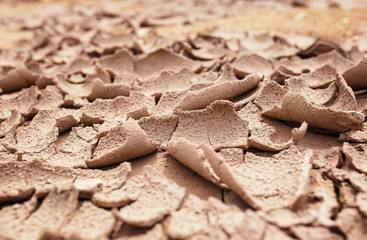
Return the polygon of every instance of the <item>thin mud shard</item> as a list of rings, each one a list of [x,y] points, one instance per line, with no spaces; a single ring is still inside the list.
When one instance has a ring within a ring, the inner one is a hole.
[[[232,69],[229,65],[226,65],[222,74],[212,85],[203,88],[198,90],[188,91],[178,104],[175,109],[176,112],[192,110],[199,109],[206,107],[210,104],[216,100],[226,100],[239,95],[248,91],[256,87],[262,78],[256,74],[252,74],[248,76],[241,80],[238,80],[234,75]]]
[[[262,114],[266,116],[282,120],[301,123],[305,121],[311,126],[342,132],[351,129],[361,129],[364,119],[363,113],[357,112],[357,103],[353,91],[347,85],[342,77],[338,75],[335,82],[336,86],[336,99],[333,98],[334,94],[332,85],[329,86],[327,91],[332,91],[331,94],[325,95],[325,90],[313,90],[306,87],[303,89],[294,88],[295,84],[301,80],[294,78],[287,80],[284,87],[272,81],[267,82],[262,91],[254,102],[262,108]],[[322,94],[323,98],[317,98]]]
[[[11,206],[4,208],[0,211],[0,236],[6,239],[30,239],[28,238],[37,239],[50,235],[57,235],[60,230],[68,220],[75,210],[77,205],[78,195],[78,191],[74,189],[66,190],[59,190],[54,188],[43,201],[39,208],[36,207],[37,203],[37,200],[33,198],[28,202],[26,202],[17,207]]]
[[[80,197],[90,198],[95,193],[101,191],[108,191],[112,189],[121,187],[125,181],[131,170],[130,163],[124,163],[117,167],[108,171],[84,169],[75,169],[63,167],[57,167],[47,164],[43,164],[39,162],[23,163],[15,162],[13,163],[6,163],[0,164],[1,173],[0,177],[2,183],[0,193],[0,202],[4,203],[25,200],[29,198],[34,192],[38,197],[42,197],[48,194],[55,186],[59,187],[72,185],[80,191]]]
[[[152,141],[148,136],[144,130],[139,126],[138,122],[132,119],[128,119],[125,123],[110,130],[105,137],[100,138],[91,159],[86,160],[87,167],[93,168],[100,167],[122,162],[128,160],[146,155],[153,152],[158,149],[158,144]]]
[[[235,110],[233,103],[226,101],[219,101],[219,100],[210,104],[206,109],[202,110],[182,112],[178,114],[178,125],[170,141],[175,141],[182,137],[195,144],[207,143],[217,149],[232,147],[237,147],[245,149],[248,147],[247,140],[248,134],[247,121],[241,119]]]
[[[249,124],[249,130],[251,134],[248,140],[249,146],[258,149],[265,151],[280,151],[284,149],[288,148],[292,145],[300,141],[306,133],[308,124],[304,121],[300,127],[292,129],[291,127],[287,126],[276,120],[261,116],[261,111],[254,103],[250,102],[242,109],[238,113],[242,119],[246,120]]]
[[[245,201],[250,206],[255,209],[261,209],[265,211],[282,208],[295,208],[300,200],[305,196],[311,167],[311,161],[312,150],[300,151],[294,147],[283,151],[270,157],[264,157],[248,152],[245,155],[243,163],[239,163],[235,166],[229,166],[225,159],[211,148],[203,143],[201,146],[204,151],[207,158],[215,172],[224,183],[225,183]]]
[[[354,90],[359,90],[366,89],[367,85],[365,80],[367,77],[367,59],[365,58],[359,63],[355,66],[347,70],[343,73],[343,76],[350,87]]]
[[[162,220],[165,216],[178,209],[185,195],[185,189],[179,186],[175,183],[163,177],[149,166],[145,166],[142,174],[144,174],[147,181],[144,186],[136,201],[127,206],[121,208],[117,214],[118,218],[122,219],[126,223],[137,226],[145,227],[149,227]]]

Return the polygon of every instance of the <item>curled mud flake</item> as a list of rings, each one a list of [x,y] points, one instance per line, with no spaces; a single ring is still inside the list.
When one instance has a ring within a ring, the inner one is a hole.
[[[67,94],[64,97],[64,101],[62,105],[64,107],[80,108],[88,104],[89,103],[87,99],[85,98],[77,97]]]
[[[153,78],[146,81],[142,81],[138,87],[144,92],[151,95],[159,96],[166,92],[184,91],[190,88],[191,85],[199,82],[199,76],[192,72],[187,69],[183,69],[183,70],[177,73],[171,73],[164,70],[157,78]]]
[[[63,96],[59,90],[56,86],[47,86],[46,88],[40,91],[40,95],[38,100],[36,104],[34,105],[30,111],[30,115],[34,115],[38,113],[39,111],[44,110],[54,110],[59,109],[64,102]]]
[[[13,131],[23,122],[23,118],[20,113],[20,112],[16,110],[12,110],[9,118],[2,122],[0,122],[0,137],[2,137],[9,133]]]
[[[237,76],[242,77],[242,78],[249,74],[253,73],[261,75],[268,76],[274,71],[273,66],[271,62],[260,56],[256,54],[251,54],[253,55],[244,55],[235,60],[233,64],[234,72]]]
[[[92,198],[93,203],[101,207],[109,208],[114,207],[121,207],[126,205],[137,200],[141,193],[143,188],[147,185],[147,180],[144,174],[140,174],[142,175],[137,175],[130,178],[126,181],[126,184],[119,188],[118,187],[112,188],[111,187],[95,193]]]
[[[37,208],[37,199],[38,198],[34,197],[29,200],[25,202],[7,206],[4,206],[0,211],[0,237],[4,239],[14,239],[14,237],[19,236],[17,231],[21,229],[20,223],[27,219]]]
[[[364,119],[364,115],[358,112],[354,111],[333,110],[329,107],[321,106],[317,106],[307,101],[305,97],[299,94],[295,93],[287,93],[282,100],[281,105],[275,105],[268,109],[263,110],[263,114],[266,116],[282,120],[301,123],[301,122],[306,121],[309,125],[334,131],[341,132],[352,129],[361,129]]]
[[[314,210],[309,208],[304,210],[298,211],[292,211],[288,209],[276,209],[265,212],[261,211],[259,213],[260,216],[268,222],[273,224],[277,226],[282,229],[287,229],[293,226],[302,225],[311,225],[317,218],[317,211]]]
[[[357,208],[356,195],[356,191],[352,188],[350,184],[346,182],[341,182],[339,188],[339,201],[342,207],[345,208]]]
[[[157,143],[160,147],[160,148],[165,149],[167,148],[168,141],[169,141],[177,125],[177,116],[172,115],[172,116],[159,117],[155,116],[145,117],[141,118],[138,122],[140,126],[147,134],[150,139]]]
[[[146,155],[153,152],[157,149],[157,145],[150,140],[148,136],[135,120],[130,119],[122,125],[112,129],[108,132],[106,136],[100,139],[91,159],[86,160],[87,166],[92,168],[105,166],[121,162]]]
[[[60,229],[60,234],[63,238],[68,239],[107,239],[113,229],[115,222],[115,218],[111,212],[95,206],[92,202],[84,201],[68,223]]]
[[[212,47],[196,49],[189,47],[185,48],[188,52],[193,58],[193,59],[204,60],[209,60],[220,59],[224,57],[228,57],[228,58],[232,59],[235,57],[235,53],[225,48],[212,46]]]
[[[336,221],[337,225],[347,238],[348,239],[362,239],[366,237],[367,235],[367,221],[365,217],[361,216],[358,210],[354,208],[345,208],[341,210],[341,211],[338,215]]]
[[[305,123],[298,128],[292,128],[281,123],[276,120],[261,116],[261,110],[254,104],[251,102],[238,112],[242,119],[246,120],[249,124],[249,131],[251,132],[251,136],[248,139],[249,146],[266,151],[280,151],[289,147],[303,138],[307,130],[307,124]]]
[[[116,240],[149,240],[153,239],[166,240],[168,239],[164,230],[161,224],[157,223],[150,229],[145,232],[141,233],[133,234],[135,233],[130,234],[126,236],[120,236],[118,233],[115,239]]]
[[[101,80],[99,79],[95,79],[92,84],[90,94],[86,97],[90,100],[101,99],[112,99],[119,96],[129,96],[130,94],[130,87],[124,84],[113,84],[105,83]]]
[[[356,111],[357,109],[357,103],[353,90],[348,86],[346,82],[342,76],[338,74],[335,82],[338,89],[338,95],[335,101],[331,103],[328,103],[327,106],[330,106],[331,109],[336,110],[341,109],[339,110],[348,111]]]
[[[327,228],[321,227],[316,227],[300,226],[296,226],[291,228],[291,231],[297,238],[302,239],[314,239],[316,240],[329,239],[341,240],[345,238],[343,236],[336,233],[332,232]]]
[[[130,52],[126,50],[120,50],[122,51],[117,51],[114,55],[105,57],[98,61],[98,64],[107,71],[112,73],[116,76],[121,75],[127,72],[133,73],[134,71],[134,59]]]
[[[238,167],[234,168],[230,167],[222,157],[206,145],[201,144],[205,154],[214,170],[221,180],[225,183],[243,199],[247,203],[254,208],[266,211],[273,209],[284,208],[292,208],[297,207],[298,202],[306,193],[306,189],[308,185],[309,174],[311,167],[312,150],[300,151],[294,146],[270,157],[266,157],[258,156],[252,153],[247,152],[244,159],[244,163]],[[289,183],[286,187],[283,183]]]
[[[152,115],[157,115],[161,116],[172,115],[174,112],[174,110],[180,102],[181,100],[185,95],[187,91],[183,91],[179,92],[167,92],[163,93],[163,94],[159,100],[158,104],[154,107],[152,109]]]
[[[229,76],[225,76],[228,74],[224,71],[222,74],[213,85],[197,90],[192,90],[188,91],[178,105],[175,110],[178,111],[184,111],[204,108],[216,100],[224,100],[229,99],[249,91],[257,86],[261,79],[258,74],[253,74],[249,75],[242,80],[233,79]]]
[[[67,221],[77,206],[78,191],[74,189],[66,190],[57,190],[55,187],[42,202],[38,208],[36,207],[37,203],[36,199],[33,198],[19,207],[14,209],[14,205],[1,211],[0,214],[5,213],[5,218],[1,218],[1,220],[9,218],[13,221],[1,224],[1,235],[7,239],[30,239],[28,238],[37,239],[41,239],[44,234],[49,233],[58,234],[61,228]]]
[[[367,76],[367,69],[366,71],[367,65],[367,59],[365,58],[359,63],[355,66],[350,68],[343,73],[343,77],[344,77],[347,83],[353,90],[357,90],[366,89],[367,85],[366,81],[365,80]]]
[[[264,234],[263,240],[291,240],[294,238],[292,238],[284,232],[277,227],[273,225],[269,224],[268,224],[265,231],[265,236]]]
[[[340,132],[339,139],[341,141],[349,141],[353,142],[362,143],[367,142],[367,122],[363,123],[363,128],[360,130],[351,130],[341,133]]]
[[[143,189],[140,195],[136,201],[129,205],[120,209],[117,216],[127,223],[135,226],[148,227],[162,220],[165,216],[178,209],[185,195],[185,189],[179,186],[174,182],[163,177],[149,166],[144,166],[144,173],[147,179],[147,185]]]
[[[19,90],[30,86],[36,83],[36,81],[40,78],[40,74],[39,69],[33,69],[31,65],[29,69],[28,67],[24,65],[20,65],[4,74],[4,73],[0,75],[0,88],[5,92],[9,92]]]
[[[285,41],[281,42],[282,41],[277,41],[268,47],[257,52],[257,53],[265,58],[272,59],[281,58],[286,57],[293,56],[298,52],[298,48],[295,47],[291,45]]]
[[[342,48],[337,44],[329,40],[318,38],[309,47],[305,49],[299,50],[298,55],[305,58],[317,56],[321,54],[330,52],[334,50],[335,50],[341,55],[345,57],[346,57],[346,54]]]
[[[95,68],[93,65],[93,61],[92,59],[84,58],[81,57],[71,62],[66,71],[68,75],[69,73],[70,75],[75,74],[94,74],[95,72]]]
[[[180,210],[171,213],[171,216],[166,220],[164,225],[165,231],[170,238],[179,239],[186,239],[193,235],[206,229],[209,227],[207,212],[209,208],[209,204],[208,203],[193,195],[189,195],[189,196],[183,205]]]
[[[134,119],[138,119],[145,116],[149,116],[148,110],[155,106],[155,102],[153,97],[149,97],[139,92],[132,92],[129,97],[119,96],[114,99],[110,100],[97,100],[83,107],[81,110],[83,113],[82,118],[82,122],[88,125],[96,123],[101,123],[106,120],[110,120],[114,119],[124,121],[130,113],[134,116]]]
[[[283,85],[285,80],[291,77],[295,76],[299,76],[300,74],[292,71],[283,66],[279,66],[270,76],[270,79],[278,83]]]
[[[346,157],[347,165],[348,163],[349,167],[353,168],[360,172],[367,174],[367,164],[366,160],[367,156],[367,152],[366,149],[363,149],[363,151],[359,151],[357,150],[347,142],[344,142],[343,147],[343,152]]]
[[[167,50],[163,49],[159,49],[155,51],[136,61],[134,65],[135,72],[139,75],[141,79],[147,79],[159,76],[163,70],[167,71],[178,72],[186,68],[191,71],[197,71],[201,66],[200,64],[191,60],[185,58],[177,54]]]
[[[96,45],[97,45],[100,53],[108,53],[112,52],[117,49],[124,48],[124,47],[129,48],[133,46],[133,35],[129,34],[121,33],[123,34],[107,34],[102,32],[102,33],[97,34],[90,42]]]
[[[194,144],[186,138],[179,138],[175,140],[171,139],[168,145],[167,149],[170,155],[174,157],[183,164],[199,174],[199,175],[218,186],[225,187],[225,186],[220,180],[211,167],[202,150],[198,146]]]
[[[307,83],[309,87],[314,88],[325,87],[331,83],[335,81],[335,76],[336,76],[338,72],[334,68],[327,64],[307,74],[303,74],[302,77]]]
[[[183,137],[195,144],[205,143],[210,145],[217,149],[232,147],[247,149],[247,139],[248,133],[247,122],[241,118],[234,109],[233,103],[226,101],[215,101],[209,105],[206,109],[202,110],[182,112],[178,114],[178,125],[172,137],[172,140],[176,140],[181,137]]]

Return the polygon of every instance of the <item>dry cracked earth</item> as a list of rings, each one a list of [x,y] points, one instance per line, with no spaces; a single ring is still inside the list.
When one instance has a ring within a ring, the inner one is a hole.
[[[0,58],[0,239],[247,239],[260,240],[313,239],[367,239],[367,233],[367,107],[367,12],[363,1],[199,1],[176,1],[74,2],[52,2],[42,6],[20,1],[20,12],[8,1],[2,2]],[[274,21],[265,20],[270,13],[277,16]],[[325,21],[333,21],[336,26],[324,25]]]

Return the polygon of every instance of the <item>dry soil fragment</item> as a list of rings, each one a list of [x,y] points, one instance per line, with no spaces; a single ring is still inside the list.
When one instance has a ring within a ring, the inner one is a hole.
[[[360,63],[344,72],[343,76],[348,84],[353,90],[357,90],[366,89],[367,87],[366,76],[367,78],[367,59],[363,59]]]
[[[29,66],[26,66],[22,64],[15,68],[11,69],[8,71],[4,73],[5,72],[0,72],[0,89],[1,89],[5,92],[15,91],[29,86],[36,83],[40,76],[40,71],[39,67],[37,68],[35,64],[29,64]]]
[[[100,138],[98,144],[96,148],[91,159],[86,160],[87,166],[93,168],[100,167],[122,162],[128,160],[146,155],[153,152],[158,148],[157,144],[152,141],[148,136],[144,130],[139,126],[138,122],[132,119],[130,119],[123,124],[110,130],[105,137]]]
[[[153,107],[151,114],[155,116],[156,115],[162,116],[171,115],[174,113],[174,110],[181,100],[185,95],[187,91],[183,91],[179,92],[165,92],[161,97],[158,103],[155,107]]]
[[[54,167],[47,164],[42,164],[39,162],[24,163],[16,162],[12,162],[8,163],[4,163],[0,165],[1,170],[1,174],[0,178],[2,183],[0,193],[1,193],[0,202],[19,201],[29,198],[34,191],[39,196],[44,196],[55,186],[60,187],[73,184],[84,196],[89,197],[94,193],[102,190],[107,191],[110,189],[120,188],[125,181],[127,176],[131,172],[130,163],[124,163],[114,169],[109,171],[82,169],[76,169],[61,167]]]
[[[114,84],[104,83],[101,79],[97,79],[93,81],[90,94],[86,97],[90,100],[101,99],[112,99],[119,96],[129,96],[130,92],[130,87],[124,84]]]
[[[298,90],[288,91],[287,87],[283,87],[274,82],[268,82],[264,87],[261,93],[255,101],[262,109],[262,113],[266,116],[282,120],[301,123],[301,122],[306,121],[309,125],[339,132],[342,132],[351,129],[358,129],[362,127],[364,116],[360,113],[356,111],[356,101],[353,93],[347,85],[342,77],[338,74],[336,84],[338,88],[338,96],[331,104],[330,102],[322,104],[314,100],[312,90],[308,90],[304,92]],[[268,99],[272,99],[270,103]]]
[[[249,146],[266,151],[279,151],[285,149],[289,147],[294,143],[298,142],[302,139],[305,134],[307,130],[307,123],[302,123],[302,125],[299,129],[295,128],[294,129],[281,123],[276,120],[261,116],[261,110],[254,104],[251,102],[238,112],[242,119],[246,120],[249,124],[249,130],[251,134],[248,140]]]
[[[312,209],[308,208],[308,209],[298,211],[294,211],[287,209],[276,209],[265,212],[262,211],[258,212],[260,216],[268,222],[273,224],[283,229],[287,229],[293,226],[302,225],[309,225],[313,223],[317,218],[317,212]]]
[[[332,67],[328,65],[324,65],[323,67],[318,68],[310,73],[306,74],[303,74],[302,77],[307,83],[311,88],[315,88],[324,87],[335,81],[335,76],[337,75],[337,71]]]
[[[2,122],[0,122],[0,137],[2,137],[9,133],[13,131],[22,123],[23,119],[19,111],[15,110],[13,110],[11,111],[11,115],[9,118]]]
[[[298,55],[305,58],[310,57],[312,57],[335,50],[341,55],[345,57],[347,55],[346,54],[340,46],[333,42],[329,40],[318,38],[320,39],[316,39],[313,44],[308,47],[308,48],[300,50],[298,53]]]
[[[126,72],[134,72],[134,67],[133,62],[134,60],[132,55],[126,50],[120,50],[122,51],[117,51],[114,55],[105,57],[98,61],[99,65],[109,72],[113,73],[115,76],[124,74]]]
[[[311,227],[301,226],[291,227],[291,231],[295,234],[297,238],[302,239],[309,239],[322,240],[329,239],[336,240],[340,240],[344,239],[343,236],[336,233],[331,232],[329,229],[322,227]]]
[[[347,239],[362,239],[366,238],[367,234],[367,219],[360,215],[360,214],[357,209],[353,208],[345,208],[341,210],[341,211],[338,215],[336,221],[337,225],[340,229],[347,237]]]
[[[144,171],[147,181],[141,193],[136,201],[127,206],[119,210],[118,217],[127,223],[136,226],[148,227],[153,225],[157,222],[162,220],[165,216],[178,209],[185,195],[185,189],[179,186],[175,183],[162,177],[161,175],[150,167],[144,166]]]
[[[10,222],[1,224],[0,229],[3,228],[0,232],[6,239],[40,239],[45,234],[57,234],[76,208],[78,196],[78,191],[74,189],[66,190],[57,190],[55,187],[42,202],[39,208],[32,208],[28,209],[28,216],[22,217],[17,217],[17,210],[24,211],[24,205],[18,209],[14,209],[14,206],[9,206],[9,208],[1,211],[0,214],[5,210],[5,214],[8,211],[4,218],[2,216],[1,219],[7,220]],[[10,216],[10,219],[5,219]],[[15,225],[13,221],[17,222]]]
[[[177,125],[177,116],[172,115],[172,116],[159,117],[155,116],[145,117],[141,118],[138,122],[140,126],[147,134],[150,139],[157,143],[160,147],[160,148],[165,149],[167,148],[168,141],[169,141]]]
[[[126,236],[118,236],[115,238],[113,239],[118,240],[148,240],[155,239],[164,240],[168,239],[161,224],[156,223],[151,229],[150,229],[143,233],[133,234]]]
[[[350,166],[358,171],[366,174],[367,172],[367,161],[366,163],[367,156],[367,152],[364,148],[363,151],[358,151],[352,146],[347,142],[346,141],[343,145],[343,152],[346,157],[346,160],[347,162]]]
[[[275,226],[268,224],[266,228],[265,234],[263,240],[289,240],[293,239],[285,233]]]
[[[127,116],[131,116],[135,119],[145,116],[149,116],[149,112],[148,109],[152,108],[155,104],[153,97],[149,97],[141,93],[137,92],[133,92],[129,97],[120,96],[112,100],[100,100],[98,99],[92,103],[85,106],[80,110],[83,112],[82,121],[83,123],[88,125],[96,123],[101,123],[106,120],[110,120],[114,119],[123,121],[126,120]]]
[[[59,108],[64,102],[63,96],[57,87],[49,85],[45,89],[41,90],[40,94],[39,99],[36,104],[32,107],[32,109],[30,113],[31,115],[35,115],[37,113],[42,110],[55,110]]]
[[[97,207],[92,203],[88,201],[84,201],[76,212],[68,223],[61,229],[60,234],[63,238],[68,239],[108,239],[108,237],[112,231],[115,223],[115,218],[111,212]]]
[[[247,122],[240,117],[235,110],[233,103],[226,101],[215,101],[209,105],[206,109],[202,110],[182,112],[178,114],[178,125],[171,139],[173,141],[183,137],[187,139],[194,144],[206,143],[217,149],[232,147],[236,147],[245,149],[248,147],[247,142],[248,131],[247,126]]]
[[[199,146],[194,144],[185,138],[178,138],[178,139],[170,141],[167,149],[170,155],[174,157],[183,164],[199,174],[201,176],[211,182],[219,186],[225,187],[211,167],[202,150]]]
[[[274,71],[273,66],[271,62],[260,56],[256,54],[251,54],[253,55],[244,55],[235,60],[233,64],[234,72],[237,75],[235,76],[244,77],[249,74],[253,73],[261,75],[268,76]]]
[[[238,80],[233,74],[231,68],[225,68],[225,70],[222,74],[214,83],[214,85],[210,86],[197,90],[188,91],[182,99],[178,105],[175,110],[178,111],[184,111],[204,108],[216,100],[225,100],[237,96],[250,90],[257,86],[261,79],[258,74],[252,74],[248,76],[241,80]]]
[[[145,175],[136,175],[127,180],[126,184],[121,187],[116,186],[113,188],[111,187],[103,190],[103,191],[95,193],[92,198],[92,201],[97,205],[101,207],[120,207],[124,206],[129,203],[137,200],[141,193],[145,185],[147,180]]]
[[[300,151],[294,146],[270,157],[262,157],[249,152],[246,153],[243,164],[231,168],[228,163],[218,154],[214,152],[211,148],[206,145],[202,144],[202,147],[211,165],[222,181],[225,183],[234,191],[246,202],[252,207],[266,211],[273,209],[295,207],[300,198],[306,194],[306,189],[308,185],[309,174],[311,167],[311,161],[312,150]]]
[[[363,128],[360,130],[350,130],[339,134],[339,140],[344,141],[358,142],[359,143],[367,142],[367,124],[365,121],[363,124]]]
[[[185,58],[177,54],[167,50],[163,49],[159,49],[155,51],[138,60],[134,64],[134,68],[136,73],[143,79],[147,79],[159,76],[163,70],[175,72],[179,72],[185,68],[189,70],[194,72],[202,66],[200,64],[191,60]]]

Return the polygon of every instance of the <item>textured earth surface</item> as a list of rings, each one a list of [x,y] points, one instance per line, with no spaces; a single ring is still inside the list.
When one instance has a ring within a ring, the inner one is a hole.
[[[365,120],[367,109],[367,3],[361,1],[161,1],[1,1],[0,13],[0,239],[337,239],[367,239],[367,127]]]

